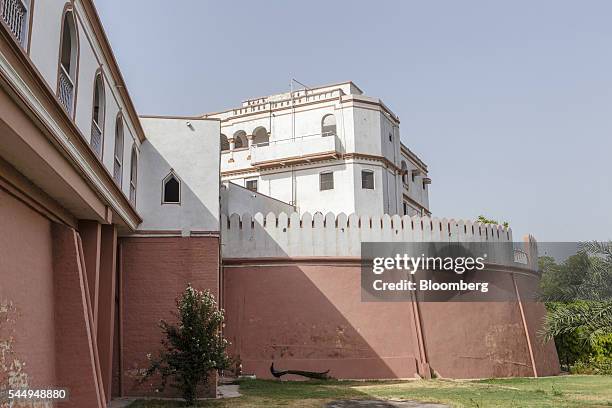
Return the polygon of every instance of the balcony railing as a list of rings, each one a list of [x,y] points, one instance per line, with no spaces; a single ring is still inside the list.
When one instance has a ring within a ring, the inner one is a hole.
[[[132,205],[135,206],[136,202],[136,187],[133,182],[130,182],[129,200]]]
[[[274,140],[261,144],[252,145],[251,164],[258,167],[301,162],[308,162],[317,158],[329,158],[337,156],[341,153],[341,144],[338,138],[335,134],[327,135],[316,134],[312,135],[300,136],[289,139]]]
[[[522,264],[528,264],[528,256],[526,252],[522,250],[514,248],[514,262]]]
[[[68,113],[72,114],[73,107],[74,85],[72,80],[64,67],[60,63],[59,82],[59,97],[60,101]]]
[[[91,139],[90,144],[94,152],[99,159],[101,157],[102,149],[102,132],[98,124],[92,119],[92,124]]]
[[[121,162],[117,159],[119,158],[115,157],[113,172],[113,177],[117,184],[117,185],[121,186],[122,182],[122,167]]]
[[[24,44],[25,34],[24,36],[26,22],[27,8],[21,0],[0,0],[0,15],[19,43],[22,45]]]

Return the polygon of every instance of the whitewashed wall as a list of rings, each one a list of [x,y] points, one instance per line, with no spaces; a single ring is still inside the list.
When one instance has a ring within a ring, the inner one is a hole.
[[[257,178],[261,192],[283,201],[296,202],[298,211],[325,211],[366,214],[403,213],[403,193],[424,207],[429,208],[428,193],[414,188],[405,191],[400,175],[385,167],[381,162],[358,159],[319,162],[308,165],[287,166],[286,170],[274,169],[260,171],[250,163],[259,156],[256,149],[242,149],[221,154],[221,171],[227,174],[222,178],[244,186],[245,179]],[[264,149],[275,149],[275,156],[289,157],[295,154],[282,155],[282,150],[291,151],[292,144],[274,145],[274,141],[290,139],[294,133],[297,138],[307,135],[320,134],[322,117],[331,113],[335,114],[338,140],[341,146],[339,154],[354,153],[382,157],[399,167],[402,159],[399,127],[390,114],[385,112],[376,105],[381,103],[378,99],[365,96],[352,84],[342,84],[342,102],[338,99],[316,101],[314,96],[303,98],[309,105],[296,107],[294,116],[291,109],[273,112],[267,111],[274,104],[270,100],[281,99],[283,95],[272,96],[267,103],[262,98],[245,101],[242,108],[218,115],[224,119],[221,132],[229,138],[241,130],[250,135],[257,127],[264,126],[270,133],[270,145]],[[334,171],[335,190],[320,191],[318,173]],[[361,188],[361,169],[373,170],[375,175],[375,190],[365,190]],[[312,91],[312,95],[319,95],[327,90],[318,88]],[[423,186],[420,176],[413,184]],[[330,95],[340,95],[337,86]],[[247,113],[254,115],[239,117]],[[334,87],[330,87],[327,91],[333,91]],[[416,165],[406,158],[409,163]]]
[[[353,112],[354,127],[353,132],[349,137],[355,145],[354,152],[366,154],[383,156],[388,155],[388,143],[381,134],[382,127],[381,122],[381,113],[375,110],[360,108],[352,108]]]
[[[284,212],[289,213],[295,211],[294,207],[285,202],[272,198],[261,193],[249,190],[244,187],[231,182],[224,182],[221,186],[220,194],[221,202],[221,213],[227,215],[234,213],[243,213],[272,212],[277,213]]]
[[[33,62],[49,86],[52,90],[56,89],[58,71],[59,49],[61,30],[62,14],[66,0],[40,0],[34,2],[32,31],[30,41],[30,57]]]
[[[186,236],[192,231],[203,231],[212,232],[219,231],[219,191],[220,187],[219,172],[214,170],[219,168],[219,138],[220,126],[217,120],[197,120],[150,118],[143,118],[142,122],[147,138],[141,147],[137,201],[137,209],[143,220],[138,230],[181,230]],[[181,204],[162,204],[162,188],[163,180],[173,171],[181,182]]]
[[[221,228],[224,258],[311,257],[359,257],[361,253],[361,242],[471,242],[512,243],[512,233],[510,229],[495,225],[487,225],[470,221],[424,217],[392,216],[387,215],[370,217],[366,216],[327,213],[303,214],[293,213],[289,215],[284,213],[263,215],[259,213],[252,216],[250,214],[225,216],[221,217]],[[528,265],[518,261],[512,245],[491,247],[498,250],[489,253],[488,262],[527,266],[533,269],[537,269],[537,245],[532,236],[519,251],[528,258]]]
[[[228,175],[222,178],[244,186],[247,179],[257,179],[260,192],[286,202],[297,200],[298,211],[325,211],[367,214],[402,213],[404,188],[399,175],[384,167],[380,162],[361,160],[326,161],[314,164],[289,167],[285,170],[274,169],[261,171],[250,165],[254,155],[251,148],[221,153],[221,171],[225,172],[250,171]],[[230,139],[238,130],[250,134],[260,125],[270,131],[270,141],[287,140],[293,133],[297,137],[320,133],[322,117],[332,112],[336,118],[337,134],[341,144],[343,153],[359,153],[376,156],[382,156],[399,167],[401,162],[399,126],[387,115],[379,110],[366,107],[363,101],[379,103],[378,99],[361,96],[359,91],[357,99],[352,100],[353,106],[335,101],[325,101],[304,107],[298,106],[293,116],[290,109],[272,114],[264,109],[268,104],[260,106],[261,100],[246,101],[243,109],[235,110],[237,115],[219,114],[224,120],[221,131]],[[334,171],[334,190],[319,191],[319,173]],[[375,172],[375,190],[365,190],[361,188],[361,172],[364,168]],[[413,187],[407,194],[425,207],[429,207],[427,195]],[[235,116],[253,112],[257,114],[247,117]],[[422,186],[420,176],[413,184]],[[292,131],[295,118],[295,132]],[[389,132],[393,137],[389,141]]]
[[[416,176],[412,181],[412,171],[418,169],[418,166],[409,158],[403,155],[402,156],[400,162],[400,166],[403,159],[406,162],[408,173],[406,177],[407,182],[405,184],[399,176],[398,187],[402,193],[407,195],[408,197],[417,202],[422,204],[424,207],[429,208],[429,186],[427,185],[423,189],[423,179],[427,176],[423,174]]]
[[[388,203],[384,196],[387,182],[385,174],[389,172],[376,162],[352,161],[341,161],[327,162],[316,165],[295,167],[295,171],[277,171],[253,174],[228,178],[231,182],[244,187],[247,180],[258,179],[258,191],[272,197],[288,203],[293,202],[292,191],[292,182],[294,185],[299,212],[305,212],[330,211],[335,213],[346,212],[374,215],[392,212],[396,211],[396,203],[394,194],[392,202]],[[374,172],[374,190],[362,189],[361,180],[361,170],[369,170]],[[334,189],[321,191],[319,183],[321,173],[333,172],[334,182]],[[393,184],[395,179],[391,174],[388,183]],[[264,212],[270,211],[277,212],[273,207]]]
[[[109,61],[105,60],[99,42],[87,17],[80,0],[72,2],[78,33],[79,54],[78,65],[78,77],[76,83],[75,123],[88,143],[91,137],[93,94],[93,86],[96,72],[101,66],[105,82],[105,110],[102,161],[106,169],[112,174],[115,139],[115,123],[118,111],[127,112],[127,102],[121,98],[109,68]],[[62,17],[66,0],[38,0],[33,2],[33,20],[29,56],[51,90],[55,92],[57,88]],[[124,114],[124,150],[122,191],[129,198],[129,172],[132,146],[139,148],[140,142],[136,136],[135,125],[130,119],[128,115]]]

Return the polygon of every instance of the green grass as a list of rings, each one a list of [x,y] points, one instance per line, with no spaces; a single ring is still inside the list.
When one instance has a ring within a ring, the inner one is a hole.
[[[440,380],[418,381],[386,381],[382,382],[328,381],[286,382],[259,380],[245,380],[240,383],[240,392],[244,395],[239,398],[221,400],[201,401],[198,406],[223,408],[227,407],[254,408],[292,407],[307,408],[321,407],[327,402],[337,399],[373,399],[414,400],[444,403],[454,407],[612,407],[612,376],[595,376],[574,375],[533,379],[528,378],[496,379],[473,381]],[[128,408],[162,408],[181,407],[180,403],[172,401],[141,401],[132,403]]]

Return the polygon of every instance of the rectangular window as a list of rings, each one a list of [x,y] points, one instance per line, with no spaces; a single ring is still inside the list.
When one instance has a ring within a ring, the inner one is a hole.
[[[374,189],[374,172],[365,170],[361,172],[362,185],[362,189]]]
[[[327,172],[325,173],[320,173],[320,191],[329,190],[333,189],[334,185],[333,172]]]
[[[246,183],[246,188],[249,190],[257,192],[258,190],[258,180],[256,179],[252,179],[254,180],[247,180]]]
[[[403,202],[403,214],[406,215],[408,214],[408,207],[406,202]]]

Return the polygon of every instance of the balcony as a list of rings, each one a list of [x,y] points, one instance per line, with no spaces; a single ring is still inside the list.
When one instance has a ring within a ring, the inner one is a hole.
[[[90,145],[92,149],[98,158],[100,158],[102,153],[102,132],[99,126],[96,121],[92,120],[92,124],[91,137]]]
[[[252,146],[251,159],[251,164],[257,168],[275,167],[275,166],[309,162],[313,160],[321,159],[336,158],[341,154],[341,144],[336,134],[326,135],[317,134],[313,135],[302,136],[291,139],[276,140]]]
[[[67,111],[69,115],[72,115],[73,105],[74,85],[72,80],[64,67],[60,63],[59,82],[59,98],[61,103]]]
[[[27,9],[22,0],[0,0],[0,14],[7,26],[18,41],[20,45],[24,45]]]

